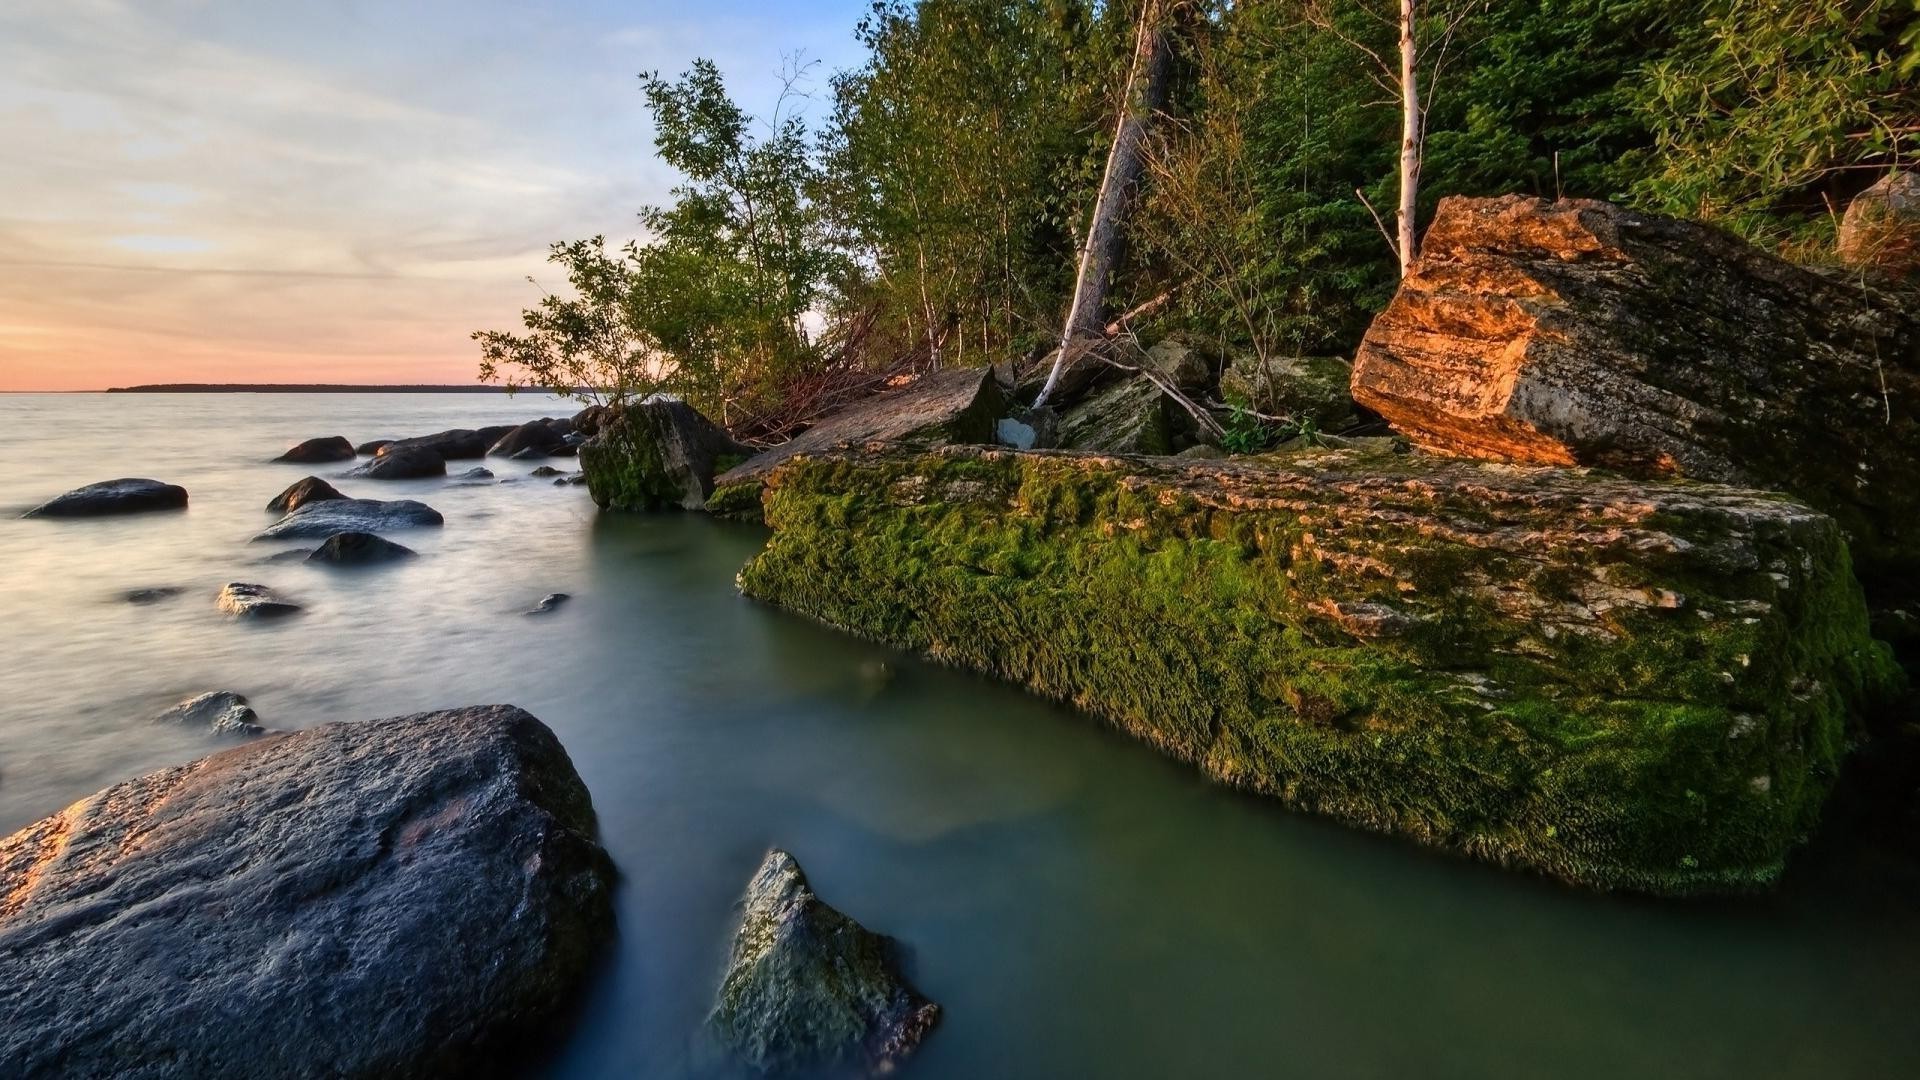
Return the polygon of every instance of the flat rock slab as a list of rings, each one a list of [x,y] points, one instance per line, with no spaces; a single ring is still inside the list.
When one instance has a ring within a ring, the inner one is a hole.
[[[854,453],[792,460],[771,476],[764,504],[773,537],[738,579],[746,595],[1075,704],[1221,780],[1372,829],[1597,887],[1668,893],[1747,890],[1776,880],[1791,849],[1811,832],[1850,740],[1898,687],[1898,668],[1868,633],[1866,610],[1835,521],[1781,495],[1709,485],[1629,481],[1576,470],[1491,465],[1354,449],[1218,461],[954,448],[926,453]]]
[[[188,505],[188,493],[183,487],[145,478],[124,478],[91,484],[63,494],[26,512],[25,517],[87,517],[182,509]]]
[[[439,526],[445,522],[443,516],[431,507],[414,500],[337,499],[302,505],[254,537],[255,540],[324,538],[342,532],[383,532],[415,527]]]
[[[869,930],[821,900],[810,887],[797,861],[785,851],[770,851],[748,885],[742,917],[710,1024],[723,1046],[748,1065],[766,1075],[850,1065],[873,1076],[894,1071],[937,1023],[941,1009],[905,982],[898,970],[893,941]]]
[[[611,933],[612,866],[596,842],[589,796],[553,733],[532,716],[512,706],[484,706],[359,723],[338,723],[273,737],[111,787],[0,841],[0,1075],[22,1078],[437,1077],[501,1072],[522,1038],[538,1043]]]

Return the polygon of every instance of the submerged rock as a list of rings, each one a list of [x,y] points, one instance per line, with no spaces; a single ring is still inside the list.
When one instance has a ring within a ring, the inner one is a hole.
[[[334,488],[325,480],[318,477],[309,476],[292,484],[267,504],[268,512],[283,514],[293,511],[306,504],[334,499],[344,499],[344,495]]]
[[[412,500],[395,500],[339,499],[306,504],[294,510],[253,538],[257,540],[312,538],[324,538],[340,532],[384,532],[404,528],[443,525],[444,517],[428,505]]]
[[[352,443],[343,436],[308,438],[273,460],[280,463],[318,464],[352,459],[355,455],[355,449]]]
[[[545,614],[553,611],[570,599],[570,594],[562,593],[552,593],[545,596],[532,607],[523,613],[529,615]]]
[[[1594,465],[1639,477],[1676,476],[1783,490],[1836,518],[1847,533],[1862,582],[1892,599],[1920,596],[1920,433],[1920,311],[1874,288],[1813,274],[1703,225],[1622,210],[1603,202],[1506,199],[1443,199],[1414,270],[1368,332],[1354,364],[1353,395],[1422,447],[1462,456],[1522,462]]]
[[[395,561],[415,557],[417,553],[411,549],[367,532],[352,531],[334,534],[307,556],[306,561],[336,565],[363,565]]]
[[[121,599],[128,603],[138,605],[150,605],[179,595],[187,591],[181,586],[156,586],[129,590],[121,594]]]
[[[145,478],[124,478],[91,484],[65,493],[26,512],[25,517],[87,517],[182,509],[188,505],[188,493],[183,487]]]
[[[529,476],[535,478],[544,478],[555,477],[563,475],[562,471],[550,465],[541,465],[530,471]]]
[[[491,470],[481,466],[475,466],[452,478],[455,482],[466,483],[483,483],[493,481],[496,477]]]
[[[856,1066],[873,1075],[892,1072],[913,1052],[938,1020],[940,1009],[907,984],[898,972],[893,941],[866,929],[816,896],[794,858],[782,850],[770,851],[749,883],[725,978],[709,1023],[721,1043],[748,1066],[770,1074],[837,1066]]]
[[[1048,699],[1073,702],[1223,781],[1376,830],[1597,887],[1677,894],[1750,889],[1776,880],[1790,851],[1811,832],[1850,740],[1900,680],[1885,647],[1872,641],[1842,534],[1831,518],[1775,494],[1345,449],[1214,461],[952,448],[937,453],[851,453],[791,461],[773,476],[766,497],[772,540],[740,574],[742,592],[878,640],[1021,683]]]
[[[347,476],[383,480],[415,479],[446,475],[446,458],[435,449],[422,445],[408,446],[389,446],[369,461],[348,472]]]
[[[1920,173],[1896,168],[1851,200],[1838,230],[1838,255],[1850,266],[1875,269],[1902,278],[1920,271]]]
[[[214,691],[201,694],[181,702],[155,717],[154,723],[202,729],[214,734],[252,736],[262,734],[265,730],[258,722],[258,716],[242,695],[229,691]]]
[[[277,617],[298,613],[301,609],[300,605],[282,598],[267,586],[253,583],[232,582],[224,586],[216,598],[216,607],[225,614],[242,617]]]
[[[620,510],[701,509],[714,490],[716,473],[746,457],[752,450],[735,442],[728,434],[687,403],[658,395],[626,407],[615,417],[603,422],[599,433],[580,449],[580,461],[592,498],[599,507]]]
[[[268,738],[108,788],[0,842],[0,1076],[110,1076],[132,1080],[281,1076],[374,1078],[477,1075],[508,1070],[524,1044],[541,1044],[611,934],[613,871],[597,842],[591,800],[561,745],[537,719],[511,706],[486,706],[359,723],[338,723]]]

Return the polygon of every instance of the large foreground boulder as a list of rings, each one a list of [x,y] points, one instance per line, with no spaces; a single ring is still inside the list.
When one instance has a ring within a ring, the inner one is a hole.
[[[677,399],[655,396],[628,406],[615,416],[602,422],[599,433],[580,448],[580,461],[592,499],[599,507],[620,510],[701,509],[715,488],[715,474],[741,461],[753,453],[691,406]]]
[[[24,517],[88,517],[180,509],[187,507],[188,493],[183,487],[145,478],[125,478],[91,484],[65,493],[26,512]]]
[[[536,718],[512,706],[486,706],[359,723],[339,723],[266,739],[109,788],[0,841],[0,1075],[21,1078],[434,1077],[497,1073],[524,1038],[539,1043],[611,932],[612,868],[597,842],[590,798],[558,740]]]
[[[748,885],[741,922],[710,1023],[721,1043],[743,1062],[764,1074],[851,1066],[872,1076],[894,1071],[938,1021],[939,1008],[907,984],[898,973],[893,941],[864,928],[814,894],[795,858],[781,850],[770,851]]]
[[[940,660],[992,674],[1086,709],[1218,778],[1352,823],[1593,886],[1675,894],[1752,888],[1773,881],[1816,821],[1850,739],[1900,678],[1884,646],[1874,643],[1840,530],[1831,518],[1772,493],[1347,450],[1219,461],[953,449],[944,452],[834,455],[790,461],[771,477],[765,503],[771,542],[739,575],[746,594]]]
[[[310,438],[294,446],[273,460],[280,463],[319,464],[352,459],[355,455],[355,446],[343,436]]]
[[[314,476],[309,476],[292,484],[267,504],[267,511],[284,515],[306,504],[334,499],[342,499],[346,497],[325,480]]]
[[[446,458],[431,446],[429,445],[389,446],[365,463],[349,471],[347,476],[383,480],[396,480],[426,478],[446,475]]]
[[[1920,596],[1920,314],[1886,293],[1807,272],[1703,225],[1629,212],[1598,201],[1513,198],[1443,200],[1414,271],[1368,332],[1354,364],[1353,396],[1421,446],[1451,454],[1505,461],[1595,465],[1637,476],[1679,476],[1783,490],[1837,518],[1853,544],[1853,554],[1868,590]]]
[[[363,532],[378,533],[413,527],[438,526],[444,523],[444,517],[431,507],[414,500],[376,500],[343,498],[301,505],[255,536],[254,540],[325,538],[341,532]]]

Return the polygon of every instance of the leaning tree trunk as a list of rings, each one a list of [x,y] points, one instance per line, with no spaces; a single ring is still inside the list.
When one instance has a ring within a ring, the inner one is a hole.
[[[1144,144],[1153,117],[1164,105],[1171,66],[1171,49],[1167,34],[1168,14],[1180,0],[1144,0],[1138,23],[1135,52],[1112,146],[1080,257],[1072,301],[1063,331],[1060,349],[1034,407],[1043,406],[1086,339],[1100,336],[1103,330],[1101,314],[1122,239],[1121,229],[1133,191],[1144,169]]]
[[[1400,0],[1400,82],[1402,91],[1403,131],[1400,159],[1399,207],[1397,216],[1398,252],[1401,277],[1406,277],[1417,254],[1416,237],[1416,222],[1419,176],[1421,165],[1422,120],[1417,79],[1417,52],[1415,38],[1416,0]]]

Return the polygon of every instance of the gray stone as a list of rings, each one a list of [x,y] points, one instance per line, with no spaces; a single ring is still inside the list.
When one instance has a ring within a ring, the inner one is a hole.
[[[294,446],[273,461],[283,463],[318,464],[352,459],[355,455],[355,449],[352,443],[341,435],[308,439]]]
[[[166,710],[154,718],[154,723],[201,729],[214,734],[252,736],[262,734],[265,730],[258,722],[258,716],[242,695],[229,691],[211,691],[185,700]]]
[[[1220,378],[1221,395],[1229,402],[1243,404],[1264,415],[1283,417],[1303,427],[1310,425],[1314,430],[1335,432],[1351,427],[1357,419],[1350,391],[1351,366],[1339,357],[1309,356],[1276,356],[1263,361],[1256,355],[1235,356]]]
[[[154,480],[139,478],[124,478],[95,483],[65,493],[26,512],[25,517],[86,517],[181,509],[187,507],[188,495],[184,488]]]
[[[383,480],[417,479],[445,475],[447,458],[431,447],[422,445],[406,446],[395,445],[388,447],[369,461],[348,472],[347,476]]]
[[[483,457],[497,435],[490,436],[486,433],[492,430],[450,429],[442,432],[392,441],[377,451],[378,457],[421,446],[433,451],[445,460],[477,459]]]
[[[28,1080],[111,1076],[125,1080],[219,1079],[260,1077],[425,1078],[512,1072],[522,1045],[543,1045],[611,935],[613,870],[595,839],[591,800],[561,745],[536,718],[512,706],[486,706],[359,723],[338,723],[267,738],[114,786],[0,841],[0,1076]]]
[[[1055,444],[1060,448],[1115,453],[1162,455],[1174,452],[1176,441],[1191,427],[1190,418],[1169,399],[1161,387],[1145,376],[1137,375],[1095,387],[1078,402],[1061,410]]]
[[[182,586],[157,586],[130,590],[122,594],[122,598],[125,602],[137,605],[146,605],[156,603],[179,595],[186,591]]]
[[[487,452],[491,456],[534,458],[547,456],[564,444],[565,433],[556,430],[551,420],[537,420],[528,422],[512,429],[496,441]]]
[[[570,594],[562,593],[552,593],[545,596],[532,608],[522,614],[535,615],[549,613],[555,610],[561,605],[570,599]]]
[[[299,605],[281,597],[267,586],[251,583],[233,582],[225,585],[216,598],[216,606],[223,613],[238,617],[264,618],[291,615],[302,610]]]
[[[1213,383],[1213,364],[1197,349],[1182,337],[1175,336],[1164,339],[1145,351],[1140,366],[1156,372],[1178,388],[1189,392],[1203,390]]]
[[[375,456],[383,449],[396,441],[392,439],[377,439],[365,442],[355,447],[356,456]]]
[[[269,512],[283,514],[290,512],[305,504],[335,499],[342,499],[346,497],[326,481],[318,477],[308,476],[290,486],[268,503],[266,508]]]
[[[444,523],[442,515],[431,507],[413,500],[394,500],[340,499],[306,504],[291,512],[256,536],[254,540],[321,538],[348,531],[386,532],[409,527],[438,526]]]
[[[373,564],[413,558],[418,554],[411,549],[367,532],[351,531],[334,534],[308,555],[306,561],[340,566]]]

